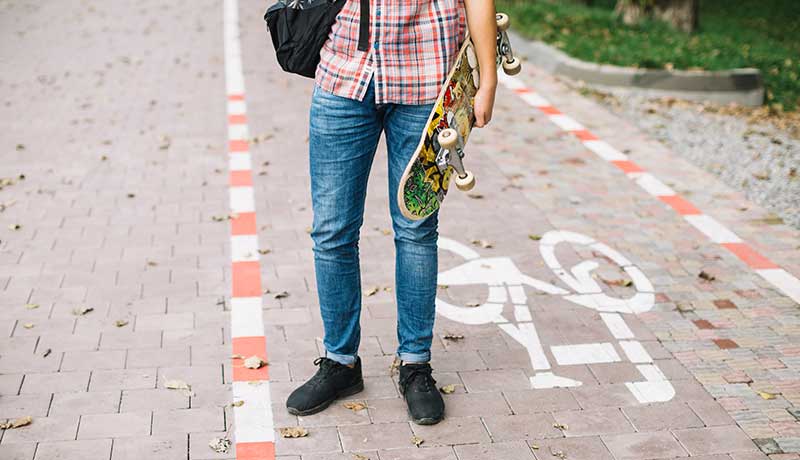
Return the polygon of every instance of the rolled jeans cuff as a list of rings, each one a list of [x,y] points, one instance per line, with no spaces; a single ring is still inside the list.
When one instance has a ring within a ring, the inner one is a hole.
[[[357,358],[356,355],[347,355],[332,353],[326,350],[325,357],[344,365],[349,366],[355,363]]]
[[[430,361],[431,357],[431,352],[425,352],[423,353],[399,353],[397,354],[400,360],[405,363],[426,363]]]

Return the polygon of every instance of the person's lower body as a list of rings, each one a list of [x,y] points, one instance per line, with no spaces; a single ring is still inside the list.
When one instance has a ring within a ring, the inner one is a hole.
[[[311,105],[309,145],[312,201],[314,218],[311,234],[314,244],[314,260],[321,314],[325,331],[324,339],[325,359],[334,363],[320,367],[314,387],[320,387],[320,373],[336,373],[344,383],[330,392],[300,388],[286,401],[291,413],[297,413],[330,403],[342,391],[352,391],[360,380],[360,361],[358,354],[360,339],[361,285],[358,241],[363,218],[368,178],[381,133],[385,133],[388,155],[390,209],[396,254],[395,287],[397,306],[397,355],[406,368],[401,368],[400,385],[413,419],[419,423],[437,423],[443,416],[443,403],[430,373],[429,364],[434,322],[437,268],[437,213],[421,220],[413,221],[403,216],[395,200],[401,177],[419,142],[433,105],[374,104],[374,88],[371,84],[362,102],[337,96],[315,87]],[[358,376],[340,377],[349,373],[348,369],[358,369]]]

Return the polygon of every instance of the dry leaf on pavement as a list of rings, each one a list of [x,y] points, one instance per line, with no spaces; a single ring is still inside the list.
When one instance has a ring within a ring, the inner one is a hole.
[[[357,412],[367,408],[367,405],[361,402],[347,402],[343,404],[344,407],[353,411],[353,412]]]
[[[486,240],[480,239],[474,239],[470,242],[474,245],[479,246],[485,249],[492,248],[493,244],[490,242]]]
[[[226,438],[218,438],[216,437],[211,439],[209,443],[209,447],[213,450],[218,453],[227,453],[231,445],[231,441]]]
[[[283,291],[274,295],[275,300],[276,299],[280,299],[288,297],[290,295],[287,291]]]
[[[372,296],[377,293],[380,289],[380,287],[376,286],[374,286],[370,288],[362,291],[362,294],[366,297]]]
[[[279,432],[283,438],[292,438],[305,437],[309,434],[308,430],[303,427],[289,427],[279,428]]]
[[[701,271],[698,275],[698,277],[706,281],[713,281],[717,278],[715,276],[705,271]]]
[[[412,436],[411,440],[414,445],[418,447],[422,444],[424,443],[424,439],[420,438],[416,436]]]
[[[568,425],[559,423],[553,423],[553,427],[560,430],[564,431],[568,430]]]
[[[258,356],[253,355],[245,359],[243,364],[245,368],[254,369],[258,369],[262,367],[268,363]]]
[[[530,234],[529,233],[528,238],[534,241],[538,241],[542,239],[542,236],[537,234]]]
[[[633,284],[632,280],[621,279],[617,279],[611,280],[603,278],[600,278],[604,283],[610,286],[616,286],[629,287]]]
[[[234,407],[241,407],[243,404],[244,406],[244,400],[239,400],[231,403],[231,406]]]
[[[73,310],[73,314],[77,315],[78,316],[82,316],[95,310],[93,309],[95,308],[82,306],[83,307],[77,307]]]
[[[353,455],[353,460],[370,460],[370,458],[364,455],[355,453],[351,455]]]
[[[160,150],[164,150],[168,149],[171,145],[171,141],[170,137],[166,135],[162,135],[159,140],[159,148]]]
[[[184,390],[188,396],[194,396],[194,393],[192,392],[191,385],[182,380],[175,379],[171,380],[165,379],[164,387],[167,389],[180,390]]]
[[[463,339],[464,337],[463,335],[459,335],[449,333],[445,335],[444,334],[443,339],[453,341],[457,341]]]
[[[440,391],[444,394],[450,394],[454,393],[455,389],[455,385],[453,384],[447,384],[449,385],[441,386]]]
[[[17,428],[24,426],[30,425],[33,420],[31,416],[25,416],[0,424],[0,429],[4,430],[8,429]]]
[[[776,395],[771,393],[760,391],[756,392],[758,393],[760,397],[766,400],[774,400],[776,397]]]
[[[115,326],[119,328],[123,327],[129,324],[129,321],[127,320],[122,319],[115,321]]]

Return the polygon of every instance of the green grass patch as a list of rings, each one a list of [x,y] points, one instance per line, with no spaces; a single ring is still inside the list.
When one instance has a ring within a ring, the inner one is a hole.
[[[512,29],[525,36],[546,42],[579,59],[601,63],[633,67],[718,70],[748,67],[758,68],[762,71],[768,93],[767,103],[776,108],[792,111],[800,107],[800,0],[700,0],[700,28],[695,34],[686,34],[658,21],[647,21],[635,26],[626,26],[613,15],[614,0],[595,0],[595,6],[589,7],[564,0],[497,0],[497,9],[511,15]]]

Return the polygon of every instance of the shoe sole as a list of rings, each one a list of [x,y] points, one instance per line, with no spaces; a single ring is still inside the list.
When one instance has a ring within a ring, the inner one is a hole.
[[[429,418],[425,417],[421,418],[414,418],[407,406],[407,413],[409,417],[415,424],[420,425],[434,425],[440,423],[444,418],[444,414],[438,418]],[[405,397],[402,398],[405,400]],[[407,405],[407,400],[406,403]]]
[[[290,414],[298,416],[302,416],[311,415],[322,411],[331,405],[334,401],[343,397],[350,396],[361,392],[364,388],[363,380],[356,384],[341,391],[333,398],[325,401],[315,407],[305,410],[300,410],[287,406],[287,409]]]

